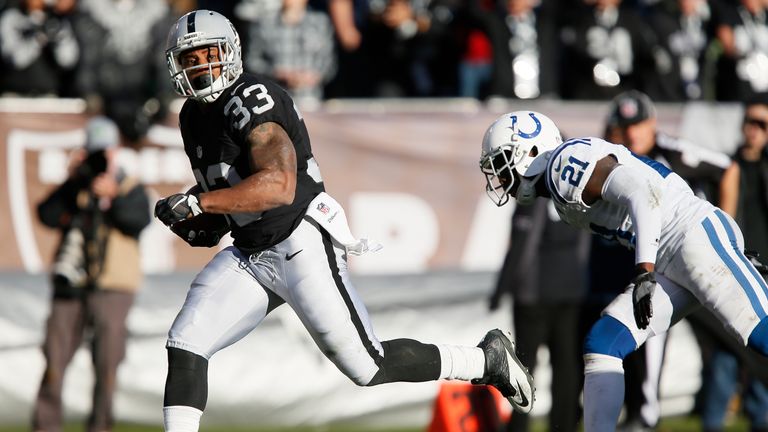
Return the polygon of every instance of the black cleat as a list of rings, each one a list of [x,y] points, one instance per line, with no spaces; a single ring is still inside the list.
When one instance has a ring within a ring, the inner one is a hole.
[[[516,412],[529,413],[535,400],[535,388],[533,384],[533,378],[517,357],[510,333],[496,329],[488,332],[478,345],[485,353],[485,370],[483,378],[472,380],[472,384],[483,384],[495,386],[508,400]]]

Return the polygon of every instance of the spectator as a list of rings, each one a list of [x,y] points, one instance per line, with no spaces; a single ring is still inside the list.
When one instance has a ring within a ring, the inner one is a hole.
[[[669,135],[657,129],[656,110],[650,98],[640,91],[630,91],[617,96],[613,101],[611,111],[612,121],[620,126],[623,137],[622,143],[636,154],[648,156],[663,163],[685,179],[696,194],[716,204],[729,215],[735,215],[738,198],[738,186],[739,178],[737,166],[727,155],[695,145],[689,142]]]
[[[196,7],[198,0],[168,0],[171,10],[174,15],[182,15],[188,12]]]
[[[93,112],[102,112],[115,121],[125,137],[132,142],[141,140],[153,121],[164,117],[166,107],[173,94],[167,78],[166,59],[153,48],[164,45],[168,28],[173,18],[167,2],[154,0],[80,0],[78,17],[75,23],[75,31],[84,49],[81,63],[77,75],[78,91],[87,100]]]
[[[738,210],[740,224],[748,234],[747,249],[758,252],[763,259],[768,258],[768,156],[765,151],[768,143],[768,93],[761,93],[756,95],[745,103],[744,120],[742,124],[743,143],[736,153],[735,158],[741,170],[741,186],[744,190],[740,196]]]
[[[741,172],[740,191],[737,219],[744,233],[745,249],[754,251],[764,258],[768,257],[768,156],[765,151],[768,140],[768,94],[764,93],[754,96],[745,103],[744,120],[742,124],[743,143],[734,156]],[[700,395],[700,407],[703,429],[707,432],[722,431],[725,425],[727,408],[739,382],[739,355],[716,341],[705,365],[703,376],[703,383]],[[743,395],[743,408],[751,424],[751,431],[768,431],[768,385],[753,376],[746,380]]]
[[[712,73],[706,73],[707,60],[705,55],[710,44],[714,37],[714,29],[708,0],[675,0],[658,3],[651,17],[650,23],[659,40],[659,48],[656,52],[656,59],[663,57],[659,63],[664,63],[663,74],[658,75],[658,79],[653,79],[645,89],[654,100],[675,101],[695,100],[704,98],[705,89],[711,91],[711,85],[706,81]]]
[[[372,93],[372,89],[369,65],[365,48],[366,41],[364,36],[368,21],[369,5],[368,0],[327,0],[327,10],[335,31],[336,50],[338,61],[338,70],[335,76],[326,86],[325,94],[328,98],[351,97],[369,97]]]
[[[502,5],[489,11],[483,11],[476,0],[472,0],[473,12],[480,26],[487,34],[492,47],[493,59],[493,67],[490,84],[490,95],[509,98],[528,99],[544,96],[555,96],[557,92],[557,83],[559,66],[557,62],[558,54],[554,12],[535,0],[504,0]]]
[[[430,22],[426,1],[422,0],[370,0],[370,18],[366,26],[366,50],[370,54],[370,69],[374,87],[372,96],[377,97],[394,97],[423,96],[431,84],[418,81],[414,72],[424,70],[415,54],[421,51],[424,40],[423,35],[429,30]]]
[[[723,51],[718,63],[717,86],[716,100],[725,101],[745,101],[756,93],[768,91],[768,17],[766,13],[766,6],[762,0],[739,0],[737,6],[732,6],[728,3],[722,3],[721,18],[717,26],[716,34]]]
[[[92,333],[91,347],[95,376],[92,407],[87,426],[87,432],[112,431],[113,396],[117,382],[117,369],[125,353],[126,332],[125,321],[140,283],[138,235],[150,222],[149,201],[143,186],[120,170],[115,160],[119,137],[117,127],[109,119],[98,117],[88,121],[85,148],[75,155],[70,177],[37,207],[42,223],[61,232],[61,240],[52,269],[52,300],[43,349],[46,365],[35,405],[32,424],[33,431],[62,431],[62,392],[65,370],[88,330]]]
[[[488,87],[490,82],[493,65],[493,54],[490,42],[488,38],[484,32],[478,29],[467,29],[464,39],[466,44],[459,67],[459,96],[480,99],[484,99],[488,94]]]
[[[460,30],[465,24],[462,14],[464,7],[464,0],[431,0],[427,2],[427,8],[424,18],[427,24],[420,34],[420,42],[414,45],[412,72],[416,96],[423,97],[457,96],[459,91],[459,65],[462,59],[462,42],[460,38]]]
[[[232,17],[236,13],[235,11],[240,3],[248,3],[250,1],[235,0],[196,0],[196,5],[191,9],[203,9],[216,11],[222,14],[222,15]],[[260,2],[267,2],[267,0],[257,0]]]
[[[609,99],[624,91],[643,87],[643,77],[655,74],[655,64],[652,53],[655,42],[655,37],[643,19],[630,9],[621,7],[621,0],[584,0],[584,7],[577,12],[568,25],[562,29],[561,36],[564,48],[563,72],[560,88],[563,97],[569,99]]]
[[[44,95],[54,96],[64,92],[68,85],[66,72],[75,68],[80,52],[68,15],[74,5],[74,0],[58,0],[52,5],[44,0],[23,0],[20,6],[5,9],[0,16],[0,51],[2,55],[3,73],[0,79],[0,92],[7,93],[31,96]]]
[[[549,349],[552,372],[552,405],[549,415],[549,430],[576,431],[579,417],[578,399],[581,379],[580,366],[580,340],[577,335],[580,305],[586,291],[585,270],[589,235],[562,222],[550,201],[539,198],[533,206],[518,206],[513,217],[511,243],[490,302],[490,309],[495,311],[502,296],[509,293],[513,300],[512,315],[516,331],[517,351],[521,360],[533,370],[536,366],[538,349],[542,344]],[[514,413],[506,430],[523,432],[529,430],[529,415]]]
[[[249,27],[264,17],[278,14],[282,8],[283,0],[234,0],[234,5],[231,5],[232,1],[228,0],[220,3],[216,0],[208,0],[202,3],[208,4],[209,8],[203,8],[199,2],[197,7],[194,7],[189,10],[202,9],[215,11],[229,17],[229,9],[231,8],[234,15],[231,21],[239,35],[244,35],[241,44],[243,53],[247,53],[249,48]]]
[[[283,0],[281,10],[277,13],[265,16],[250,25],[248,45],[249,49],[246,60],[249,71],[268,75],[287,89],[298,102],[307,101],[317,101],[323,98],[323,85],[335,74],[335,63],[333,39],[333,30],[329,18],[323,13],[307,9],[307,0]]]

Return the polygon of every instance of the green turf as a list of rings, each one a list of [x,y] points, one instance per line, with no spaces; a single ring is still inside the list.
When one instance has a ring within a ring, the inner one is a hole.
[[[273,428],[245,427],[209,426],[203,425],[199,432],[424,432],[425,428],[378,429],[352,425],[338,426],[327,426],[292,428]],[[702,423],[695,417],[676,417],[664,418],[658,428],[656,432],[700,432]],[[140,425],[120,424],[112,432],[155,432],[163,430],[160,425]],[[748,424],[743,418],[739,418],[723,430],[727,432],[745,432],[749,431]],[[8,426],[0,425],[0,432],[29,432],[29,426]],[[547,432],[545,421],[537,420],[532,423],[532,432]],[[64,427],[64,432],[83,432],[82,425],[72,424]]]
[[[202,425],[199,432],[423,432],[424,429],[415,428],[385,429],[374,429],[358,426],[324,426],[292,428],[273,428],[234,426],[235,427],[221,426],[208,426]],[[112,432],[153,432],[162,431],[161,425],[142,425],[120,424],[114,428]],[[0,425],[0,432],[30,432],[29,426],[8,426]],[[83,432],[83,425],[71,424],[65,427],[63,432]]]

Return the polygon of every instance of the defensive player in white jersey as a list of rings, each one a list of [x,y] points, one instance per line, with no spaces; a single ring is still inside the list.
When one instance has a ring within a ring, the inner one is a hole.
[[[543,114],[530,111],[517,111],[500,116],[488,129],[483,139],[480,166],[486,177],[488,194],[499,207],[514,197],[519,205],[528,205],[538,196],[551,198],[562,219],[569,224],[615,240],[635,250],[636,276],[624,292],[609,305],[585,339],[584,425],[586,431],[613,431],[616,427],[624,396],[623,358],[653,335],[664,332],[697,307],[708,308],[740,342],[768,357],[768,286],[743,252],[743,238],[739,227],[726,213],[695,195],[682,178],[658,162],[631,153],[627,148],[594,137],[576,138],[563,142],[555,124]]]
[[[318,164],[314,158],[304,121],[287,92],[265,77],[242,72],[240,40],[229,20],[215,12],[200,10],[183,15],[171,29],[166,53],[173,82],[179,94],[188,98],[180,113],[180,126],[186,152],[198,184],[189,191],[164,198],[156,204],[155,215],[192,246],[216,246],[222,234],[230,230],[235,244],[217,253],[193,281],[184,304],[169,332],[167,376],[163,409],[165,431],[196,432],[207,400],[207,368],[209,359],[220,350],[236,342],[256,328],[268,313],[285,302],[294,310],[322,352],[352,381],[363,387],[398,381],[419,382],[446,378],[496,386],[518,411],[530,412],[534,398],[532,378],[516,357],[514,346],[505,332],[492,329],[476,347],[426,344],[412,339],[378,340],[365,307],[351,283],[347,268],[347,255],[365,252],[367,244],[352,237],[342,208],[325,190]]]

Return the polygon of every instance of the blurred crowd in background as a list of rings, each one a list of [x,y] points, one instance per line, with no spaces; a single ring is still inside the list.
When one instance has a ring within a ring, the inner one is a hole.
[[[755,93],[768,90],[768,23],[765,0],[199,0],[0,0],[0,49],[4,71],[0,80],[1,93],[27,96],[50,95],[85,98],[91,106],[111,110],[107,114],[121,122],[141,122],[160,114],[171,95],[164,57],[165,41],[169,25],[181,14],[196,8],[215,10],[232,19],[241,35],[245,70],[270,75],[300,99],[404,97],[540,98],[590,100],[608,100],[629,88],[643,91],[656,101],[714,100],[719,101],[744,101]]]

